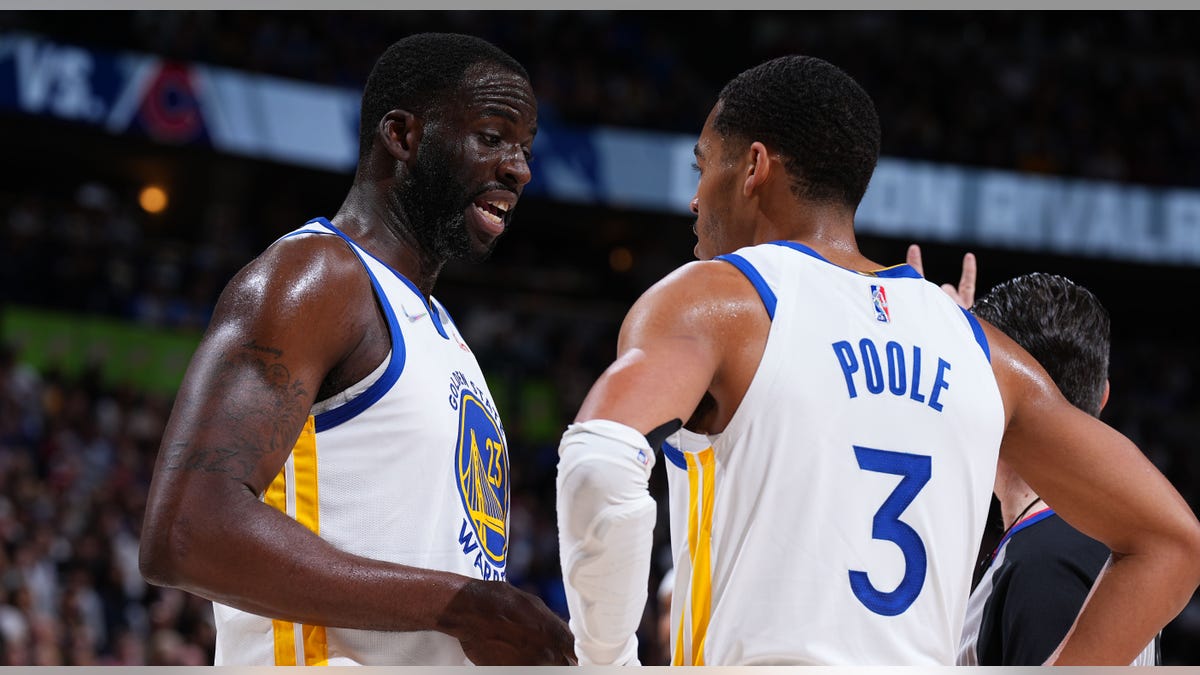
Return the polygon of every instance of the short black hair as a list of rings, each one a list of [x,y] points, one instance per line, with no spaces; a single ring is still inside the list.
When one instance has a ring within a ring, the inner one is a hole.
[[[423,116],[447,93],[456,91],[469,67],[479,63],[497,64],[529,80],[527,70],[511,56],[491,43],[475,36],[451,33],[417,33],[395,42],[378,58],[369,75],[363,92],[360,117],[360,161],[367,156],[373,144],[379,122],[390,110],[403,109]]]
[[[743,72],[725,86],[719,96],[720,108],[714,120],[714,129],[724,138],[734,137],[749,142],[760,141],[771,150],[782,154],[796,197],[823,203],[834,202],[856,207],[863,197],[879,156],[881,131],[878,115],[871,99],[858,83],[836,66],[813,56],[790,55],[773,59]]]
[[[1098,299],[1086,288],[1063,276],[1045,273],[1032,273],[1016,277],[993,287],[975,303],[972,311],[1004,332],[1033,356],[1047,371],[1067,399],[1075,406],[1094,416],[1099,416],[1108,374],[1110,351],[1110,315]]]

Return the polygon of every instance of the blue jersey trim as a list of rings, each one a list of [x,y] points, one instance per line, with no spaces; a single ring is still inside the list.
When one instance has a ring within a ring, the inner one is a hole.
[[[990,347],[986,336],[978,319],[969,310],[959,307],[966,317],[971,327],[976,340],[980,346],[990,364]]]
[[[753,285],[765,305],[769,317],[773,320],[777,302],[777,298],[758,271],[751,263],[741,256],[736,254],[727,254],[714,257],[714,259],[727,262],[733,265],[744,274]]]
[[[370,279],[374,291],[379,298],[388,323],[391,339],[391,353],[390,362],[381,377],[358,396],[344,404],[314,416],[314,424],[316,432],[321,432],[337,426],[353,418],[381,399],[392,387],[403,372],[406,358],[406,351],[402,333],[394,311],[375,276],[354,245],[351,249],[361,262]],[[328,227],[336,234],[349,243],[353,243],[349,238],[323,219],[315,219]],[[291,234],[331,234],[318,230],[302,230]]]
[[[461,335],[461,333],[449,312],[440,301],[431,298],[430,307],[437,310],[436,317],[439,331],[444,337],[448,337],[442,328],[442,317]]]
[[[776,241],[767,242],[772,245],[787,247],[828,263],[829,261],[811,248],[805,245],[795,242],[784,240],[776,240]]]
[[[902,264],[867,273],[863,273],[853,270],[847,270],[860,274],[865,274],[880,278],[923,278],[913,267],[907,264]],[[837,267],[814,250],[806,245],[786,240],[770,241],[769,244],[787,247],[800,252]]]
[[[442,327],[442,323],[437,312],[425,298],[424,294],[419,290],[413,282],[371,253],[363,249],[366,254],[390,271],[394,276],[410,288],[426,307],[433,319],[432,323],[442,338],[449,340],[449,336]],[[351,239],[337,228],[329,220],[320,217],[308,222],[318,222],[329,228],[348,242],[353,243]]]
[[[673,446],[668,442],[664,441],[662,444],[662,450],[665,457],[673,464],[680,469],[687,471],[686,459],[683,452]]]
[[[1056,514],[1053,509],[1048,508],[1028,517],[1015,525],[1005,534],[994,550],[992,558],[994,558],[1013,535],[1022,530],[1047,518]]]

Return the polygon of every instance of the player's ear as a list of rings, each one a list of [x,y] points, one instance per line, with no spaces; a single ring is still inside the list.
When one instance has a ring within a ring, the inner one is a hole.
[[[1101,401],[1100,406],[1100,410],[1103,410],[1106,404],[1109,399],[1110,391],[1110,382],[1107,378],[1105,381],[1104,390]]]
[[[397,109],[386,113],[379,123],[379,137],[383,146],[392,157],[403,162],[408,162],[415,159],[417,147],[420,141],[423,129],[423,120],[407,110]]]
[[[756,141],[750,144],[748,152],[748,164],[743,189],[744,196],[750,196],[765,183],[772,171],[774,162],[761,142]]]

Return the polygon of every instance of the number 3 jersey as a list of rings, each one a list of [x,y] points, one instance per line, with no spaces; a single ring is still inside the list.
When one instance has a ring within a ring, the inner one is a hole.
[[[673,664],[686,665],[812,664],[817,665],[954,665],[977,550],[990,503],[1003,421],[1002,401],[990,366],[987,342],[977,321],[907,264],[868,274],[837,267],[804,245],[774,241],[719,257],[739,268],[755,286],[772,320],[764,354],[741,404],[722,433],[706,437],[683,430],[665,442],[676,582],[671,607]]]
[[[371,376],[332,399],[317,403],[284,467],[262,497],[265,503],[286,513],[337,548],[369,558],[495,580],[505,579],[509,501],[509,466],[504,432],[478,364],[440,303],[426,300],[411,282],[366,252],[324,219],[317,219],[287,236],[312,233],[342,238],[361,260],[389,326],[392,342],[390,356]],[[306,625],[269,618],[215,603],[217,635],[216,665],[468,665],[458,640],[438,632],[381,632]],[[297,587],[294,592],[302,597],[309,590]],[[397,607],[407,601],[397,592]]]

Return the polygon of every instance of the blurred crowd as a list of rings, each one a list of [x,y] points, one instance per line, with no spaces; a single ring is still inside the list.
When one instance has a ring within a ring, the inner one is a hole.
[[[1200,62],[1195,58],[1194,37],[1200,21],[1193,13],[1178,11],[637,11],[550,11],[254,12],[175,11],[95,12],[82,21],[76,12],[8,12],[0,15],[0,25],[42,32],[66,41],[102,48],[139,51],[360,89],[377,55],[400,35],[426,30],[463,31],[496,41],[529,68],[543,115],[571,123],[619,125],[696,133],[723,83],[738,72],[772,56],[796,52],[819,56],[844,68],[870,91],[884,120],[883,151],[887,155],[1162,185],[1200,185],[1200,140],[1193,128],[1200,106]]]
[[[94,48],[129,49],[359,88],[376,55],[398,36],[418,30],[456,30],[492,38],[529,67],[544,114],[572,123],[625,125],[695,133],[724,80],[764,58],[791,50],[819,55],[843,66],[873,94],[884,122],[885,155],[1160,184],[1200,185],[1198,136],[1187,126],[1200,113],[1200,63],[1192,55],[1193,18],[1171,12],[853,12],[125,12],[71,12],[0,12],[0,28],[23,28]],[[103,379],[98,368],[34,370],[22,361],[20,344],[4,344],[0,354],[0,665],[193,665],[213,662],[213,619],[208,602],[185,593],[146,585],[136,569],[138,538],[147,487],[171,398]],[[664,271],[690,258],[688,221],[679,219],[679,239],[641,227],[636,214],[530,202],[492,260],[477,268],[448,267],[438,291],[482,363],[506,427],[513,469],[508,576],[565,615],[554,519],[554,478],[557,440],[592,382],[613,355],[618,322],[631,299]],[[200,332],[224,283],[264,245],[309,217],[330,214],[337,204],[294,185],[287,169],[259,167],[228,181],[254,186],[226,199],[207,192],[196,209],[176,209],[170,220],[146,215],[114,175],[75,181],[53,176],[13,176],[0,187],[0,307],[34,307],[121,318],[143,326]],[[1200,431],[1200,359],[1186,335],[1144,337],[1120,323],[1120,305],[1136,299],[1101,297],[1114,313],[1113,394],[1102,418],[1134,439],[1194,506],[1200,505],[1200,455],[1191,448]],[[657,584],[670,568],[663,511],[642,638],[644,664],[664,662]],[[1200,664],[1200,602],[1194,602],[1167,628],[1163,649],[1167,665]],[[632,269],[612,264],[618,244],[631,246]],[[655,468],[652,491],[664,494],[663,468]],[[194,173],[192,183],[207,182],[225,170]],[[343,193],[345,177],[334,177],[330,194]]]

